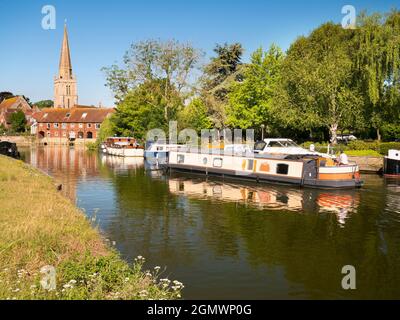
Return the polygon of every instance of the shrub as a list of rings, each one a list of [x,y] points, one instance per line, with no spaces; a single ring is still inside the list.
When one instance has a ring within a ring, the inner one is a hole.
[[[381,143],[379,146],[378,152],[383,155],[387,155],[389,150],[392,149],[400,150],[400,142],[384,142],[386,143]]]
[[[382,127],[381,132],[382,130],[382,137],[384,141],[389,141],[397,139],[400,139],[400,124],[386,124]]]
[[[371,150],[378,151],[379,149],[379,142],[375,141],[369,142],[361,140],[356,140],[354,141],[350,141],[347,146],[347,150]]]
[[[374,150],[349,150],[345,153],[349,156],[360,156],[360,157],[364,156],[377,157],[381,157],[381,154]]]

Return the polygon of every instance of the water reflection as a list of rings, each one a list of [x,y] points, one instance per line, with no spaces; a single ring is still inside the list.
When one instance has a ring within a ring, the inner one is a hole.
[[[52,175],[64,185],[64,191],[91,217],[96,212],[96,223],[107,238],[115,241],[123,257],[131,261],[138,255],[146,256],[149,267],[157,265],[168,266],[165,276],[170,276],[185,282],[185,298],[255,298],[400,298],[400,185],[398,181],[385,180],[377,176],[365,176],[366,186],[360,190],[328,191],[296,188],[285,186],[252,184],[194,176],[178,175],[165,176],[158,171],[146,170],[142,160],[110,157],[68,148],[33,148],[23,151],[24,160]],[[357,268],[357,291],[345,291],[341,289],[341,268],[349,263]]]
[[[307,212],[319,213],[330,212],[335,213],[340,224],[344,225],[350,213],[356,210],[358,206],[360,194],[356,191],[352,190],[342,191],[330,191],[308,190],[284,187],[278,187],[271,185],[263,185],[251,186],[235,183],[211,181],[192,177],[183,176],[179,177],[170,177],[168,181],[169,191],[176,195],[183,195],[191,198],[204,199],[233,202],[252,206],[261,210],[275,210],[280,211],[285,210],[302,213]]]

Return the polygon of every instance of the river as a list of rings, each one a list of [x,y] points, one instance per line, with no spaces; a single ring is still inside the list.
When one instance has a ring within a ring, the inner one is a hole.
[[[122,159],[66,147],[34,147],[20,149],[24,161],[48,173],[63,185],[63,193],[81,208],[91,221],[130,263],[139,254],[146,258],[145,268],[160,266],[164,269],[162,276],[185,283],[183,295],[187,299],[400,299],[400,180],[389,180],[376,175],[362,175],[366,185],[360,190],[336,191],[305,189],[295,187],[247,183],[178,174],[164,175],[156,171],[145,170],[143,159]],[[342,267],[350,264],[356,269],[356,290],[342,289]]]

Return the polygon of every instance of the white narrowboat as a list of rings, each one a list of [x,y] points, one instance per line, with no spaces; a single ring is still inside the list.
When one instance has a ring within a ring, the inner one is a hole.
[[[360,177],[359,167],[356,164],[338,165],[329,157],[311,154],[291,154],[271,155],[245,154],[241,156],[223,153],[221,154],[201,152],[187,152],[171,151],[169,157],[168,168],[172,170],[185,171],[210,175],[219,175],[233,178],[254,180],[258,182],[270,182],[290,184],[301,186],[321,188],[354,188],[363,186]]]
[[[389,150],[388,152],[388,156],[385,157],[384,162],[384,173],[386,176],[395,177],[400,177],[400,150]]]
[[[136,139],[128,137],[111,137],[106,140],[105,144],[103,144],[102,148],[104,153],[115,156],[126,157],[144,157],[144,149],[137,143]]]

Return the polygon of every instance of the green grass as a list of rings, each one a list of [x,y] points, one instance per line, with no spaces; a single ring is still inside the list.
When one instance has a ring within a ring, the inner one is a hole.
[[[180,298],[183,285],[177,281],[173,282],[167,279],[159,279],[163,273],[159,267],[143,271],[144,258],[138,256],[133,265],[129,265],[119,257],[118,253],[106,244],[98,231],[93,228],[82,212],[58,192],[52,179],[22,162],[0,156],[0,299],[173,299]],[[40,283],[46,276],[40,272],[44,266],[54,266],[56,273],[55,280],[56,290],[46,290]]]

